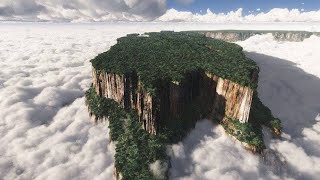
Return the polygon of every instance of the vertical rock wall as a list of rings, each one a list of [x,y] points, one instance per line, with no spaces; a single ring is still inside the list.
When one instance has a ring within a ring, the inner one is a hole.
[[[232,42],[239,41],[243,41],[259,33],[249,32],[246,33],[242,32],[227,32],[221,31],[223,32],[216,31],[218,32],[206,32],[204,33],[206,37],[214,38],[216,39],[220,39],[226,41]]]
[[[221,119],[226,116],[237,119],[242,122],[247,122],[249,117],[253,92],[251,88],[242,86],[229,80],[223,79],[215,75],[207,73],[193,72],[186,75],[186,80],[182,82],[162,82],[161,89],[158,93],[159,97],[153,97],[144,90],[139,79],[135,73],[121,75],[110,73],[100,72],[93,69],[93,85],[100,96],[113,99],[127,110],[133,109],[137,111],[139,119],[142,123],[145,130],[152,134],[156,134],[158,130],[160,122],[172,119],[178,117],[184,113],[188,105],[195,101],[200,101],[202,105],[201,107],[208,108],[212,115]]]
[[[259,35],[271,33],[276,41],[289,41],[298,42],[302,41],[307,38],[308,38],[312,35],[320,36],[319,35],[318,33],[307,32],[305,31],[249,31],[251,30],[245,31],[240,31],[242,30],[236,31],[228,31],[223,30],[219,31],[215,31],[201,32],[202,33],[207,37],[224,40],[225,41],[233,42],[238,41],[243,41],[255,35]]]
[[[124,75],[120,75],[108,73],[101,72],[97,71],[93,68],[92,72],[93,80],[93,87],[94,85],[96,91],[99,96],[104,96],[108,98],[113,99],[117,102],[122,105],[124,105],[124,92],[125,79]]]
[[[242,86],[229,80],[223,79],[216,76],[213,76],[213,80],[217,81],[216,94],[217,92],[218,97],[225,99],[225,102],[222,101],[217,99],[214,104],[213,110],[219,114],[220,116],[221,114],[220,108],[224,107],[224,116],[227,116],[238,120],[243,123],[248,122],[253,95],[253,91],[251,88]]]
[[[153,100],[152,96],[143,90],[142,86],[137,77],[133,74],[120,75],[112,73],[107,73],[98,71],[93,68],[92,73],[93,81],[93,85],[98,95],[101,96],[112,99],[119,103],[121,106],[127,110],[134,109],[138,112],[139,118],[143,125],[143,128],[152,134],[156,134],[157,126],[155,122],[155,117],[153,111]]]

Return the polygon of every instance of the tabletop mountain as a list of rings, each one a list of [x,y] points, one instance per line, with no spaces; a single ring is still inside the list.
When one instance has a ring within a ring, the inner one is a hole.
[[[273,117],[270,110],[262,104],[258,97],[256,89],[257,88],[259,68],[255,62],[245,56],[240,46],[220,40],[207,37],[201,33],[193,32],[154,32],[142,34],[130,34],[117,40],[117,44],[111,47],[109,51],[100,54],[92,60],[93,69],[92,73],[93,79],[92,87],[86,93],[86,101],[90,114],[96,122],[108,120],[111,139],[116,142],[115,169],[115,178],[120,179],[167,179],[170,162],[166,154],[166,145],[181,141],[200,119],[210,119],[220,124],[225,128],[226,132],[240,141],[249,149],[255,152],[261,152],[265,147],[262,136],[262,125],[269,127],[275,136],[279,136],[281,132],[280,120]],[[154,172],[154,165],[162,173]]]

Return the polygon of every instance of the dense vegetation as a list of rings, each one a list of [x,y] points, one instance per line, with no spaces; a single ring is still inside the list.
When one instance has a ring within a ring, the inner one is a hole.
[[[242,123],[238,120],[229,118],[225,118],[221,123],[227,133],[233,136],[239,140],[239,141],[247,143],[255,152],[261,152],[265,147],[263,140],[263,136],[261,127],[257,124],[246,123]]]
[[[154,102],[160,102],[160,98],[170,91],[165,83],[172,82],[189,87],[194,86],[185,82],[198,82],[189,73],[194,72],[210,73],[255,89],[257,85],[257,80],[258,66],[251,60],[246,58],[240,46],[219,40],[207,38],[199,33],[185,32],[186,33],[162,32],[160,33],[148,33],[144,35],[132,34],[118,39],[118,43],[108,51],[97,56],[92,62],[95,70],[118,74],[137,74],[144,89],[151,94]],[[116,142],[115,166],[125,180],[167,178],[166,174],[162,177],[156,177],[150,170],[150,164],[159,161],[168,168],[168,158],[166,154],[166,145],[181,141],[194,126],[197,120],[204,118],[211,117],[214,98],[210,97],[211,89],[205,96],[206,100],[202,97],[197,98],[194,91],[195,97],[180,107],[182,112],[172,119],[163,116],[165,120],[157,122],[160,129],[155,136],[144,131],[136,113],[131,109],[124,109],[114,101],[98,95],[93,87],[86,92],[86,101],[90,114],[95,116],[96,121],[108,119],[110,131],[111,140]],[[226,131],[240,141],[248,144],[256,152],[262,151],[265,147],[263,140],[262,124],[272,129],[275,135],[279,135],[281,131],[281,124],[279,119],[273,117],[270,110],[262,104],[255,91],[248,123],[242,123],[238,120],[226,117],[217,121],[224,127]],[[156,104],[153,110],[160,112],[160,105]]]
[[[250,114],[249,121],[248,123],[242,123],[238,120],[227,117],[219,123],[223,126],[227,133],[233,136],[240,141],[246,143],[252,147],[254,151],[259,152],[266,148],[263,139],[262,126],[269,127],[275,137],[279,137],[281,133],[282,128],[280,119],[274,117],[271,112],[269,108],[264,105],[260,100],[256,91],[255,91],[253,96]]]
[[[202,70],[233,81],[245,86],[256,87],[256,82],[252,78],[252,74],[256,72],[258,68],[255,62],[245,57],[241,47],[235,44],[225,42],[221,40],[207,38],[202,34],[189,32],[184,33],[170,32],[162,32],[160,33],[148,33],[144,35],[132,34],[118,39],[118,43],[110,48],[110,50],[99,55],[91,61],[96,69],[118,74],[122,74],[136,72],[146,90],[154,91],[156,87],[156,82],[159,78],[179,82],[183,79],[186,73],[198,70]]]
[[[252,106],[251,108],[249,122],[254,123],[252,124],[257,124],[266,126],[270,128],[275,136],[279,136],[281,133],[282,128],[280,119],[274,117],[272,114],[270,109],[264,105],[263,104],[260,100],[257,92],[255,92],[252,101]]]
[[[168,165],[168,161],[166,153],[166,144],[167,140],[165,134],[152,135],[143,130],[142,126],[134,112],[128,113],[122,108],[113,100],[98,96],[92,86],[86,93],[86,101],[90,114],[95,116],[96,120],[108,118],[109,122],[110,134],[112,140],[117,142],[116,145],[115,166],[122,176],[124,180],[142,180],[163,179],[167,178],[165,174],[161,177],[156,177],[150,170],[149,165],[158,160]]]
[[[187,134],[190,127],[187,122],[195,123],[194,119],[198,119],[202,115],[208,113],[200,102],[196,102],[187,107],[183,117],[179,118],[170,125],[168,129],[161,131],[161,134],[151,135],[142,129],[142,125],[138,120],[137,113],[133,112],[127,112],[122,108],[113,100],[98,96],[92,86],[86,93],[86,102],[90,113],[97,121],[106,118],[109,120],[110,135],[112,141],[116,142],[115,166],[125,180],[128,179],[133,180],[137,179],[141,180],[148,179],[168,179],[165,171],[164,176],[156,177],[150,170],[150,164],[160,160],[168,168],[169,161],[166,152],[166,145],[179,141]],[[281,124],[279,119],[273,117],[270,110],[261,103],[255,92],[249,123],[240,123],[237,119],[226,118],[218,122],[223,126],[227,133],[233,136],[240,141],[248,144],[254,152],[261,152],[265,147],[263,140],[262,125],[269,127],[274,131],[281,132]],[[188,120],[182,122],[181,119]]]

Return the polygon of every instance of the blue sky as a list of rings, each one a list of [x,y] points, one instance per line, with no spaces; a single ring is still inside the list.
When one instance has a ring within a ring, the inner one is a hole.
[[[178,0],[168,0],[168,8],[173,8],[179,10],[195,12],[199,13],[201,9],[204,13],[209,7],[213,11],[218,13],[223,12],[230,12],[231,10],[235,10],[239,8],[243,8],[246,15],[250,11],[256,11],[259,7],[264,13],[274,8],[302,9],[306,10],[304,11],[319,10],[320,8],[320,0],[196,0],[192,3],[188,4],[179,3]],[[184,0],[179,0],[182,1]]]

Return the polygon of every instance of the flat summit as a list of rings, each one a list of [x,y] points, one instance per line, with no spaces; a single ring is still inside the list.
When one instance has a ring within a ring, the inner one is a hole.
[[[117,145],[115,178],[134,179],[138,169],[139,175],[148,177],[146,179],[155,178],[148,170],[149,165],[154,163],[160,164],[168,170],[170,162],[165,153],[166,145],[179,142],[194,128],[197,121],[201,119],[210,119],[222,125],[227,133],[239,140],[247,148],[252,151],[261,153],[265,148],[262,136],[262,125],[269,127],[275,136],[279,136],[281,132],[280,120],[273,117],[270,110],[262,104],[257,95],[256,88],[257,88],[259,68],[255,62],[245,56],[240,46],[220,40],[211,38],[196,32],[158,32],[160,33],[131,34],[118,39],[116,44],[107,51],[99,55],[92,60],[93,69],[92,74],[93,80],[92,87],[86,92],[86,101],[90,114],[96,122],[109,120],[111,140],[118,141]],[[145,160],[143,165],[138,163]]]

